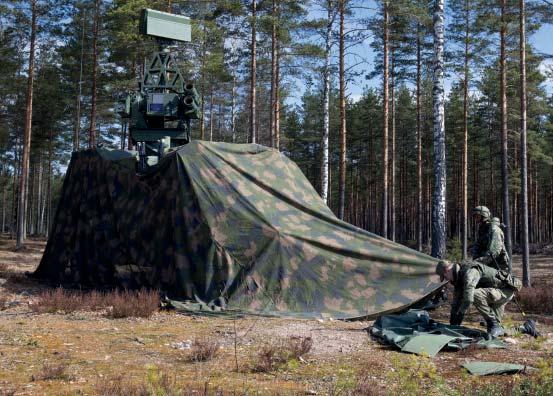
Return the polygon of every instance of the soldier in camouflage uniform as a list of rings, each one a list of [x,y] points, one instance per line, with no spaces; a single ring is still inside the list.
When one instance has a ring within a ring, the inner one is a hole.
[[[480,312],[486,321],[488,334],[494,338],[504,334],[501,322],[505,306],[513,297],[515,291],[520,289],[521,285],[520,281],[504,271],[500,271],[476,261],[467,260],[462,262],[461,265],[444,260],[442,260],[437,264],[436,271],[442,281],[446,279],[454,285],[454,295],[451,308],[450,324],[455,325],[461,324],[467,311],[471,304]]]
[[[509,272],[509,257],[504,244],[504,235],[498,218],[492,218],[490,210],[484,206],[477,206],[472,212],[478,227],[477,239],[471,250],[472,259],[499,270]]]

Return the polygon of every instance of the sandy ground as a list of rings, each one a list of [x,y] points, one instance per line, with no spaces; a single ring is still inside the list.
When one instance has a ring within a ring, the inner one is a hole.
[[[492,360],[533,365],[540,359],[553,358],[553,320],[549,317],[537,317],[545,337],[537,341],[525,336],[515,338],[507,350],[473,350],[461,352],[441,352],[430,362],[383,347],[369,338],[366,331],[371,322],[354,322],[280,319],[249,317],[235,319],[189,316],[167,311],[156,313],[151,319],[108,319],[96,312],[79,312],[66,315],[33,313],[28,306],[46,286],[25,277],[24,272],[33,270],[38,264],[45,243],[31,240],[23,251],[15,252],[13,241],[0,238],[0,303],[5,303],[0,315],[0,394],[95,394],[104,379],[120,375],[139,380],[148,377],[153,370],[161,370],[175,375],[179,383],[187,389],[200,389],[200,394],[218,391],[234,394],[351,394],[360,382],[368,381],[379,389],[388,389],[396,374],[404,369],[419,372],[429,363],[449,386],[461,388],[468,384],[507,381],[506,377],[467,378],[459,366],[467,360]],[[289,365],[271,373],[257,373],[253,371],[260,349],[271,342],[293,336],[310,337],[314,340],[311,352],[297,364]],[[189,346],[194,340],[206,337],[219,340],[221,351],[212,361],[192,363],[188,360]],[[534,282],[552,282],[553,258],[544,256],[532,257]],[[39,380],[44,364],[57,364],[61,362],[67,367],[61,379]],[[508,322],[517,323],[523,319],[514,306],[508,315]],[[447,306],[431,314],[435,319],[447,321]],[[478,326],[478,316],[473,312],[469,317],[469,325]],[[515,268],[520,267],[519,259],[515,259]]]

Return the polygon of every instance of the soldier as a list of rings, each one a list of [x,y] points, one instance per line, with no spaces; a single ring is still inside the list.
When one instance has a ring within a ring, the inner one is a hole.
[[[504,334],[501,322],[505,305],[512,299],[514,292],[520,289],[521,285],[520,281],[508,273],[494,269],[477,261],[469,260],[462,261],[461,265],[444,260],[440,260],[435,270],[442,282],[445,278],[454,285],[454,295],[451,308],[450,325],[460,325],[471,303],[482,315],[486,321],[488,334],[494,338]]]
[[[498,218],[492,218],[490,210],[485,206],[477,206],[472,212],[476,223],[478,227],[477,239],[471,250],[471,254],[473,259],[496,269],[509,272],[509,257],[504,244],[504,235]]]

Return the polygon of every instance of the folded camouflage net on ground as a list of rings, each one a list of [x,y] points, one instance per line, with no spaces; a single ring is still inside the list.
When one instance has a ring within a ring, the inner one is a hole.
[[[369,331],[370,335],[381,343],[394,346],[404,352],[434,357],[441,349],[448,348],[454,350],[464,349],[472,345],[483,348],[505,348],[505,344],[499,340],[488,340],[486,332],[461,326],[443,324],[430,319],[427,311],[421,310],[410,310],[405,314],[379,316]]]
[[[86,150],[74,153],[67,172],[53,226],[44,255],[35,275],[59,283],[96,287],[150,287],[159,289],[171,299],[192,302],[186,306],[218,311],[217,308],[284,316],[350,318],[367,316],[402,309],[429,295],[442,285],[434,272],[437,261],[433,258],[355,227],[338,219],[325,204],[294,162],[275,150],[252,144],[243,145],[195,141],[162,158],[158,166],[143,175],[134,171],[134,158],[124,151]]]

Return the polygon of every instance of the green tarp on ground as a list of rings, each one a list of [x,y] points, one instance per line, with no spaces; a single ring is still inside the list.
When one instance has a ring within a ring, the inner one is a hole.
[[[438,352],[446,347],[453,350],[459,350],[474,345],[481,348],[505,348],[505,344],[501,341],[496,339],[487,339],[487,334],[483,331],[462,326],[449,325],[431,320],[426,310],[410,310],[406,313],[394,315],[384,315],[378,318],[370,329],[370,335],[383,344],[394,346],[404,352],[434,357]]]
[[[463,367],[473,375],[481,376],[485,375],[508,374],[514,374],[531,369],[529,366],[507,363],[497,362],[475,361],[463,363],[462,367]]]
[[[294,163],[278,151],[258,145],[243,145],[195,141],[164,157],[158,166],[145,174],[135,173],[131,156],[121,151],[87,150],[74,153],[67,172],[52,230],[44,255],[35,275],[59,283],[98,287],[152,287],[160,289],[173,299],[260,313],[304,317],[355,318],[401,309],[420,300],[441,286],[434,273],[435,259],[360,229],[337,219]]]

